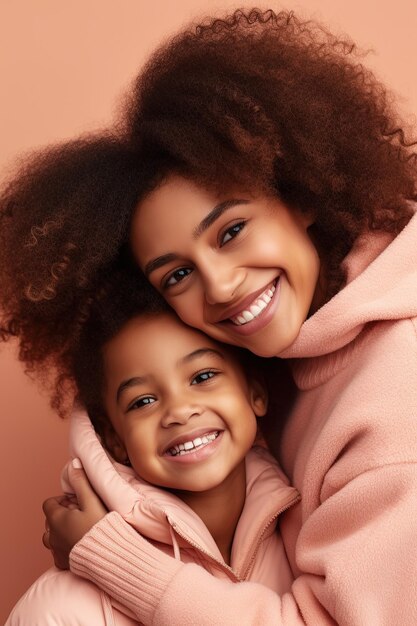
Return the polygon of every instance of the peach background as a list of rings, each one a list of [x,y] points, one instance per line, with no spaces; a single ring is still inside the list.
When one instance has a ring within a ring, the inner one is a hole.
[[[0,0],[0,83],[1,97],[0,132],[1,142],[0,177],[4,178],[16,155],[33,147],[63,139],[106,124],[111,118],[118,96],[155,45],[189,19],[214,12],[218,8],[235,8],[235,1],[212,2],[208,0],[124,0],[120,2],[112,0],[15,0]],[[4,621],[14,603],[40,572],[50,565],[50,555],[41,545],[43,522],[41,503],[44,498],[59,491],[59,471],[66,459],[66,425],[57,418],[48,407],[48,401],[25,376],[15,357],[15,347],[11,345],[0,349],[0,414],[2,418],[2,434],[0,446],[0,482],[2,509],[0,521],[0,583],[0,624]],[[361,46],[375,50],[368,62],[394,91],[402,95],[399,105],[408,116],[417,110],[417,82],[415,68],[417,53],[417,5],[415,0],[398,0],[394,3],[380,0],[300,0],[290,6],[306,16],[321,19],[337,32],[348,32]],[[253,5],[244,0],[242,6]]]

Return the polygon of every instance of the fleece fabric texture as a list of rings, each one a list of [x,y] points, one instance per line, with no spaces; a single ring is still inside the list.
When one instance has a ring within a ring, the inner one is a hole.
[[[122,541],[124,565],[133,576],[137,557],[135,543],[138,532],[147,539],[146,544],[173,563],[194,564],[212,577],[216,577],[234,584],[244,580],[253,580],[281,594],[290,589],[293,579],[281,536],[277,529],[277,519],[282,512],[298,502],[299,494],[288,482],[276,462],[264,448],[254,447],[246,457],[247,494],[244,507],[235,532],[230,566],[226,564],[215,542],[202,520],[179,498],[140,479],[132,469],[115,462],[105,452],[87,416],[82,412],[76,412],[72,417],[70,435],[72,456],[80,458],[91,484],[111,512],[106,517],[106,523],[114,536],[128,524],[131,535]],[[129,578],[118,580],[117,573],[108,572],[123,602],[117,602],[90,582],[69,572],[60,572],[54,568],[45,573],[18,602],[5,626],[126,626],[141,621],[126,606],[134,593]],[[120,549],[106,544],[105,533],[101,543],[107,558],[119,560]],[[152,595],[158,582],[150,578],[146,581],[147,593]],[[63,472],[63,486],[66,493],[71,490]],[[163,583],[169,578],[163,570],[157,575]],[[194,615],[199,613],[198,603],[194,608]]]
[[[184,564],[158,551],[118,517],[106,516],[71,550],[71,571],[87,578],[128,607],[145,625],[264,625],[415,626],[417,622],[417,305],[417,215],[395,239],[370,232],[360,238],[347,258],[348,283],[346,287],[305,322],[295,343],[281,355],[292,360],[295,380],[301,392],[279,445],[279,456],[286,474],[301,494],[301,502],[283,516],[281,525],[285,546],[295,577],[291,590],[282,594],[249,581],[236,585],[229,580],[215,578],[194,564]]]

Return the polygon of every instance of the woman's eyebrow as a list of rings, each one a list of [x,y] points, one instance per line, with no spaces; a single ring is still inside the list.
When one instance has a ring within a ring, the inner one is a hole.
[[[167,253],[154,259],[150,261],[145,265],[144,272],[146,278],[148,278],[151,273],[164,265],[169,263],[177,259],[178,255],[171,253]]]
[[[194,229],[192,235],[193,239],[197,239],[226,211],[236,206],[241,205],[248,204],[249,201],[244,199],[229,199],[215,206]],[[164,265],[176,260],[179,256],[171,252],[155,258],[148,262],[143,270],[146,277],[148,278],[151,273]]]
[[[231,199],[223,202],[215,206],[203,219],[194,229],[192,235],[194,239],[198,239],[224,212],[234,207],[239,205],[248,204],[249,201],[244,199]]]

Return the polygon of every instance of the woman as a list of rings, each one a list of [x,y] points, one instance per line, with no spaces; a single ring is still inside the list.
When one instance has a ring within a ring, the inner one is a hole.
[[[45,505],[56,563],[64,565],[71,547],[70,568],[115,598],[146,624],[187,623],[234,623],[245,624],[413,624],[417,619],[415,602],[415,520],[417,377],[416,342],[416,160],[381,85],[355,59],[355,45],[339,41],[317,25],[299,22],[292,14],[252,11],[198,27],[195,33],[184,32],[155,54],[134,87],[121,136],[62,147],[24,178],[17,178],[9,193],[10,217],[5,212],[3,241],[6,324],[21,340],[22,359],[38,368],[61,343],[60,382],[68,370],[65,337],[79,333],[96,286],[112,263],[135,261],[182,319],[218,340],[246,347],[260,356],[289,358],[299,395],[280,438],[274,425],[265,435],[293,485],[301,492],[302,502],[283,517],[281,528],[294,579],[291,592],[280,597],[249,582],[238,586],[208,579],[205,575],[160,553],[121,521],[105,515],[80,473],[77,479],[84,506],[82,511],[68,510],[53,498]],[[6,258],[23,240],[26,244],[16,279]],[[198,616],[188,614],[189,600],[202,606]],[[128,580],[130,593],[122,593],[120,582]],[[47,334],[50,322],[55,325],[54,339]]]

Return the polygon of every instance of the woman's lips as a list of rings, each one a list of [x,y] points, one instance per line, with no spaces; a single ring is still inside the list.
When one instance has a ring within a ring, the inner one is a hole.
[[[243,310],[236,316],[230,318],[233,323],[238,326],[247,324],[257,318],[268,306],[271,301],[276,288],[274,282],[262,292],[252,303],[252,304]]]
[[[223,328],[225,326],[235,334],[243,336],[247,336],[257,332],[265,327],[272,319],[278,305],[281,288],[280,276],[257,296],[247,308],[242,310],[237,314],[221,322]],[[255,316],[249,307],[256,306],[255,312]],[[261,297],[264,302],[265,306],[258,304]],[[250,315],[243,315],[247,311]],[[244,321],[239,320],[241,316]],[[266,299],[263,295],[266,294]]]

